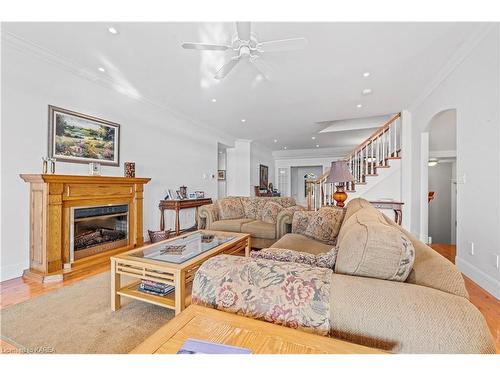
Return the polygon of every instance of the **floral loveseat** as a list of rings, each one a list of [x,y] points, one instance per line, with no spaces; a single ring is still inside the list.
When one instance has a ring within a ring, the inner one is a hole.
[[[247,233],[251,235],[251,246],[254,248],[262,248],[270,246],[290,230],[291,225],[294,212],[306,209],[301,206],[297,206],[293,198],[285,197],[228,197],[219,200],[212,204],[200,207],[199,212],[200,226],[207,229],[231,232]]]
[[[209,259],[198,270],[193,281],[192,302],[198,304],[326,336],[334,337],[396,353],[495,353],[495,347],[484,318],[469,300],[462,276],[453,264],[376,210],[366,200],[354,199],[345,210],[324,213],[296,212],[293,218],[292,233],[286,235],[270,248],[253,252],[249,258],[223,255]],[[314,220],[321,229],[314,233],[307,229]],[[338,226],[336,241],[324,241],[324,236],[334,234]]]

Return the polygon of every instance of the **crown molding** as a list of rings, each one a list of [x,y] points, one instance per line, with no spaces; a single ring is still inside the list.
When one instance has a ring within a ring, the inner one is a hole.
[[[435,77],[431,82],[412,103],[407,109],[411,112],[415,111],[440,85],[444,81],[451,75],[472,52],[474,49],[496,25],[495,23],[481,23],[478,28],[457,50],[447,62],[439,71]]]
[[[140,96],[129,93],[128,88],[120,85],[108,76],[96,73],[48,49],[8,31],[1,30],[1,38],[3,42],[19,51],[28,53],[79,77],[112,90],[117,93],[144,104],[155,107],[158,110],[167,112],[174,116],[191,124],[212,133],[224,139],[230,138],[233,142],[236,138],[234,135],[223,132],[207,124],[197,121],[184,113],[174,109],[167,105],[158,103],[154,100],[141,95]]]

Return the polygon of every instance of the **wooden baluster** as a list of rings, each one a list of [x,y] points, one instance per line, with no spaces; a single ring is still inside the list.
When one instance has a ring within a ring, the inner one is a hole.
[[[372,139],[370,143],[371,145],[371,162],[370,160],[371,166],[371,173],[374,174],[375,174],[374,161],[374,143]]]
[[[392,141],[391,143],[392,135],[392,129],[393,131],[392,123],[387,130],[388,149],[388,157],[390,157],[391,156],[393,151],[392,146]]]

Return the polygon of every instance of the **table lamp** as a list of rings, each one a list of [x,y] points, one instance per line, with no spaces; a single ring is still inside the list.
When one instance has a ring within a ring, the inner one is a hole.
[[[336,186],[336,192],[331,196],[336,202],[336,207],[344,207],[344,202],[347,198],[347,194],[344,188],[344,183],[352,181],[356,181],[354,177],[350,172],[346,160],[336,161],[332,162],[330,170],[326,183],[340,184]]]

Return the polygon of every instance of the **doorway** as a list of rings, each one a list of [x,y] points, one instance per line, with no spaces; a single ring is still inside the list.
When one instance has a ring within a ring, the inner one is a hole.
[[[306,205],[307,201],[307,190],[305,181],[308,180],[317,178],[321,176],[323,172],[323,166],[309,166],[305,167],[290,167],[291,179],[291,195],[295,200],[297,204],[302,205]]]
[[[421,239],[428,243],[455,245],[457,220],[456,210],[457,195],[456,172],[457,165],[456,130],[457,119],[455,109],[448,109],[435,114],[430,120],[425,132],[421,136],[421,193]]]

